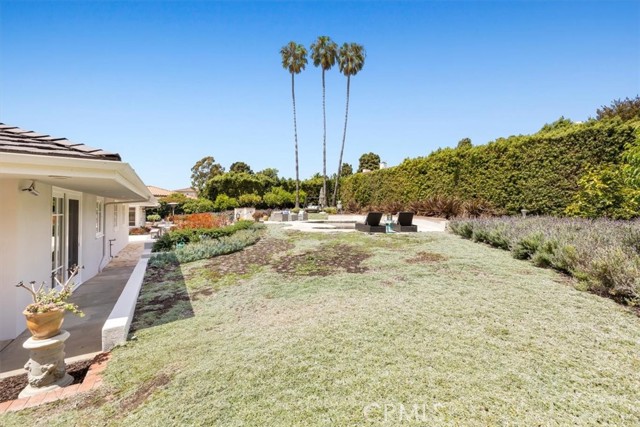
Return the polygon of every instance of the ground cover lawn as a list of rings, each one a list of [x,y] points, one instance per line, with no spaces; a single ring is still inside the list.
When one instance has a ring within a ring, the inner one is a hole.
[[[287,233],[280,226],[269,226],[265,239],[241,252],[204,261],[148,271],[135,320],[134,340],[114,350],[102,390],[50,405],[0,417],[0,425],[113,425],[136,426],[167,425],[293,426],[326,425],[640,425],[640,318],[612,301],[573,288],[565,276],[513,259],[510,254],[443,233],[372,235],[360,233],[330,234]]]

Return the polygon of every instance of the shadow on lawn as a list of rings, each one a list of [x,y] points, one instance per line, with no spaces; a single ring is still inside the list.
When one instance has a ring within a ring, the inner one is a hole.
[[[193,317],[194,313],[190,298],[180,266],[175,264],[160,266],[149,266],[137,301],[136,308],[131,328],[131,333],[139,330]]]

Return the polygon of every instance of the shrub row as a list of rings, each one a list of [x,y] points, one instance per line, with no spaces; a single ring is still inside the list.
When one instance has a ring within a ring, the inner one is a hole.
[[[222,237],[232,235],[238,231],[253,228],[257,226],[253,221],[239,221],[234,224],[229,226],[218,228],[201,228],[181,229],[168,232],[159,238],[153,245],[153,252],[168,251],[174,249],[178,243],[185,244],[199,242],[204,239],[218,239]]]
[[[572,124],[565,120],[546,126],[539,132],[532,135],[501,138],[488,144],[474,147],[464,143],[458,148],[439,149],[426,157],[407,159],[399,166],[366,173],[358,173],[343,180],[340,196],[344,207],[365,207],[383,204],[397,203],[406,206],[437,195],[454,196],[464,201],[481,200],[490,203],[495,209],[511,214],[519,213],[522,208],[538,214],[563,215],[580,188],[579,179],[589,171],[607,165],[615,169],[623,163],[625,147],[638,145],[636,131],[639,122],[601,121],[593,120],[582,124]]]
[[[365,213],[373,211],[396,214],[397,212],[408,211],[421,216],[430,216],[447,218],[460,217],[467,217],[494,216],[503,214],[505,212],[496,208],[492,203],[485,200],[471,199],[473,200],[463,200],[456,196],[438,195],[428,197],[422,200],[404,203],[400,202],[390,202],[374,204],[363,207],[355,202],[348,203],[345,208],[346,212],[359,213]]]
[[[588,289],[599,294],[609,296],[620,302],[637,304],[640,300],[640,221],[618,221],[603,219],[593,220],[574,218],[533,217],[527,218],[503,217],[499,218],[469,219],[456,219],[449,223],[449,230],[463,237],[478,242],[483,242],[498,248],[510,251],[516,259],[529,259],[537,266],[553,268],[573,276],[587,284]]]
[[[169,263],[182,263],[191,262],[216,256],[236,252],[257,242],[261,235],[260,230],[261,226],[251,228],[238,231],[232,235],[221,237],[217,239],[205,239],[195,243],[191,243],[170,252],[162,252],[154,254],[150,260],[150,266],[158,266]]]

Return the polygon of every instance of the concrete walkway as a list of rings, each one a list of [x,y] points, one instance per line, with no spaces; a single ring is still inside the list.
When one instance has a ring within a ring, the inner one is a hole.
[[[65,316],[63,328],[71,333],[71,337],[66,341],[65,350],[67,362],[89,358],[102,350],[102,328],[127,282],[143,251],[145,241],[149,236],[131,236],[128,244],[107,266],[102,272],[82,284],[74,293],[72,301],[76,303],[86,315],[81,318],[68,312]],[[27,330],[3,348],[0,352],[0,378],[24,373],[23,365],[29,360],[29,352],[21,346],[30,336],[30,332]]]

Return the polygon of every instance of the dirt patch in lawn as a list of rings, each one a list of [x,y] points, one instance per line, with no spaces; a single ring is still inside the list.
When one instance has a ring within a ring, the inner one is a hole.
[[[406,260],[406,262],[412,264],[430,263],[441,262],[449,259],[445,256],[437,253],[429,252],[418,252],[415,257]]]
[[[282,239],[267,238],[259,240],[255,245],[245,248],[241,251],[216,257],[208,260],[204,267],[210,271],[214,272],[214,275],[236,274],[242,275],[251,272],[254,267],[268,265],[272,259],[293,248],[293,244]]]
[[[367,271],[367,267],[360,265],[364,260],[370,257],[370,254],[358,247],[342,244],[331,246],[324,246],[318,249],[310,251],[297,255],[284,257],[274,264],[274,270],[281,274],[305,276],[327,276],[343,271],[350,273],[361,273]]]
[[[171,381],[171,377],[166,374],[162,373],[153,378],[153,379],[142,384],[133,394],[122,401],[121,406],[123,413],[134,410],[148,398],[156,389],[165,385]]]

